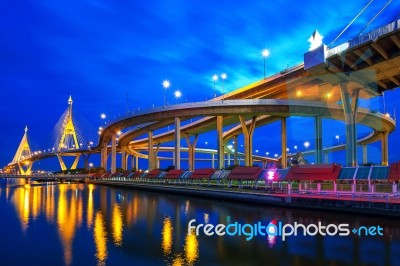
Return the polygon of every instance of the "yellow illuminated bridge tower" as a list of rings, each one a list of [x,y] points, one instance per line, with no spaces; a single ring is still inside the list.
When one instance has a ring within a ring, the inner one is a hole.
[[[33,163],[27,160],[25,163],[22,163],[25,159],[31,156],[31,152],[30,147],[28,141],[27,130],[28,132],[28,128],[27,125],[25,128],[25,132],[18,148],[12,161],[12,164],[17,164],[19,169],[19,173],[22,175],[30,175],[31,173],[32,165]]]
[[[61,154],[65,156],[75,156],[75,159],[70,169],[76,169],[78,162],[79,162],[80,154],[68,153],[68,151],[75,150],[79,149],[79,145],[73,121],[72,114],[72,107],[73,101],[71,95],[68,100],[68,104],[69,104],[67,113],[62,124],[61,130],[62,134],[59,143],[58,141],[57,155],[62,171],[67,170],[67,168]]]

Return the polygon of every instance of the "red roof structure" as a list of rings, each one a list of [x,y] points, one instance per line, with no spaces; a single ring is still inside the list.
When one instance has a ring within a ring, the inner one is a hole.
[[[212,168],[205,168],[201,169],[196,169],[192,174],[190,177],[190,178],[195,179],[209,179],[214,174],[215,170]]]
[[[237,179],[250,180],[254,180],[258,178],[262,171],[262,170],[263,169],[258,166],[238,166],[231,171],[227,177],[227,179]]]
[[[292,166],[289,170],[288,174],[286,175],[285,180],[310,181],[308,180],[315,181],[319,181],[336,180],[338,177],[341,169],[341,165],[335,164],[313,164],[309,165],[304,165]]]
[[[169,171],[168,171],[164,178],[169,179],[174,179],[179,178],[184,171],[185,170],[179,169],[174,169]]]
[[[391,181],[399,181],[400,179],[400,162],[398,162],[390,164],[390,169],[389,176],[388,180]]]

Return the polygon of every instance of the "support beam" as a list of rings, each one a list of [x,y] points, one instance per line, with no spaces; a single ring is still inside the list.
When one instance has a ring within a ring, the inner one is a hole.
[[[108,158],[107,151],[107,144],[103,144],[103,146],[101,148],[101,166],[106,172],[107,170],[107,156]]]
[[[113,132],[111,138],[111,174],[112,174],[116,172],[116,140],[117,136],[115,132]]]
[[[394,77],[388,77],[388,79],[392,81],[392,82],[398,86],[400,86],[400,81],[398,80]]]
[[[156,162],[154,157],[153,140],[153,131],[148,131],[148,170],[150,171],[156,169]]]
[[[322,143],[322,119],[320,116],[316,116],[318,117],[315,117],[315,128],[316,144],[315,142],[316,150],[315,148],[316,154],[316,162],[317,164],[321,164],[322,162],[322,148],[323,150]]]
[[[175,117],[175,156],[174,161],[175,169],[180,169],[180,150],[181,142],[180,144],[181,136],[181,118],[179,117]]]
[[[234,137],[234,165],[237,165],[235,166],[239,165],[238,158],[238,137],[236,134]]]
[[[381,133],[381,147],[382,165],[384,166],[388,166],[388,131],[384,131],[382,132]]]
[[[126,146],[122,146],[121,149],[121,168],[126,171],[127,169],[127,154],[126,150],[127,148]]]
[[[355,167],[357,164],[357,141],[356,126],[355,124],[357,111],[358,107],[359,89],[353,90],[351,97],[349,91],[345,82],[341,82],[340,85],[340,90],[344,113],[345,117],[346,131],[346,147],[347,145],[346,153],[346,157],[347,165]]]
[[[367,145],[365,144],[363,144],[362,147],[362,161],[364,165],[368,163],[367,149]]]
[[[194,171],[195,157],[195,149],[197,142],[198,138],[198,134],[196,134],[194,138],[193,143],[191,142],[190,137],[188,134],[185,134],[185,136],[188,148],[188,157],[189,171]]]
[[[285,169],[287,168],[287,128],[286,117],[282,117],[281,120],[281,134],[282,138],[281,145],[281,154],[282,152],[281,160],[282,168]]]
[[[387,60],[389,59],[389,56],[386,50],[383,48],[378,43],[374,42],[370,44],[372,45],[371,46],[383,57]]]
[[[138,170],[136,165],[135,162],[135,156],[133,155],[131,155],[131,169],[137,168],[135,169]]]
[[[86,153],[82,152],[81,154],[82,154],[84,161],[84,167],[87,171],[89,168],[89,160],[91,153],[84,154]]]
[[[217,116],[217,122],[216,120],[217,126],[217,143],[218,159],[217,168],[219,169],[223,169],[224,167],[224,155],[223,136],[223,116]]]
[[[369,48],[367,51],[363,53],[363,52],[359,50],[355,50],[354,53],[360,58],[367,63],[367,64],[372,65],[373,63],[371,59],[373,54],[371,50]]]
[[[400,39],[396,36],[398,35],[392,35],[391,37],[390,35],[390,39],[396,44],[399,49],[400,47]]]
[[[214,170],[215,166],[215,153],[212,153],[212,157],[211,161],[212,165],[211,163],[211,168],[213,168]]]
[[[245,165],[246,166],[252,166],[253,162],[252,151],[252,139],[254,131],[256,124],[256,116],[253,116],[249,126],[247,124],[244,117],[241,115],[239,115],[239,118],[241,125],[244,137]],[[286,152],[286,147],[285,150]]]

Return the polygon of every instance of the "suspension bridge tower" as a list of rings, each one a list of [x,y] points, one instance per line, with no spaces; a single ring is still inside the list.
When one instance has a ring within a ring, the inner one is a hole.
[[[72,112],[72,107],[73,101],[71,95],[68,100],[68,109],[66,115],[62,124],[61,131],[62,132],[61,137],[57,145],[58,146],[57,151],[57,155],[61,168],[63,171],[68,169],[64,161],[62,156],[71,156],[76,157],[70,169],[76,169],[80,156],[79,152],[74,153],[74,150],[78,151],[80,147],[79,144],[75,128],[73,121]]]
[[[31,155],[30,145],[29,145],[27,133],[28,129],[27,125],[25,128],[25,132],[17,150],[11,164],[17,164],[18,166],[19,174],[24,175],[31,175],[31,171],[33,163],[29,159]]]

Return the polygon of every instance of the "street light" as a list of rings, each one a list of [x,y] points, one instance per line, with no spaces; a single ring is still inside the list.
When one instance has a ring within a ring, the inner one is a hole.
[[[90,173],[91,167],[93,167],[93,163],[89,163],[89,175]]]
[[[278,154],[274,154],[274,157],[277,158],[278,156]]]
[[[264,60],[264,79],[266,79],[266,57],[268,57],[270,53],[268,49],[264,49],[262,52],[262,53]]]
[[[221,75],[222,83],[222,91],[223,97],[222,101],[224,101],[224,80],[227,78],[227,74],[226,73],[222,73]]]
[[[105,112],[104,114],[103,112],[101,115],[100,113],[101,123],[102,125],[102,120],[105,120],[106,116]]]
[[[308,141],[306,141],[305,143],[304,141],[304,145],[307,150],[308,150],[309,146],[310,146],[310,142]]]
[[[266,156],[270,155],[269,154],[269,152],[266,152]]]
[[[215,73],[212,77],[214,84],[214,98],[216,98],[216,82],[218,79],[218,77]]]
[[[339,144],[339,142],[340,136],[338,135],[336,135],[335,137],[337,140]]]
[[[171,85],[169,80],[164,80],[162,84],[163,88],[165,89],[164,92],[164,107],[166,107],[166,91],[170,86]]]
[[[176,99],[176,102],[177,104],[178,100],[182,95],[181,91],[177,90],[176,90],[174,94],[174,95]]]
[[[294,148],[296,151],[297,153],[297,148],[298,148],[296,144],[294,147]]]

